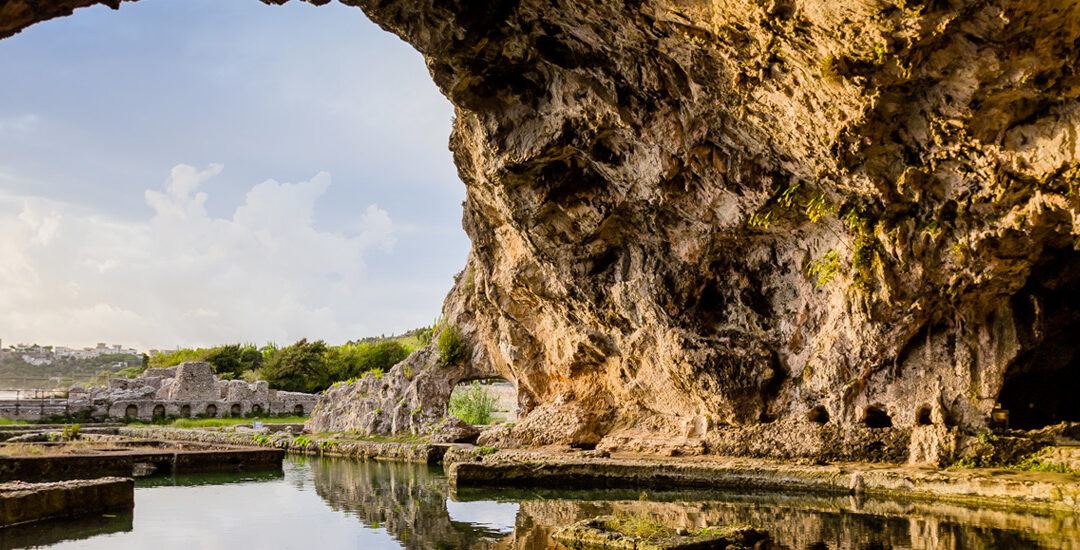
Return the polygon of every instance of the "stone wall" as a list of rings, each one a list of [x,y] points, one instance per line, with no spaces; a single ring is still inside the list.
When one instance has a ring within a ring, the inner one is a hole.
[[[131,478],[104,477],[94,480],[65,481],[52,483],[0,483],[0,527],[44,520],[95,515],[118,510],[130,510],[134,505],[134,484]]]
[[[136,379],[110,379],[108,388],[89,388],[73,387],[67,399],[23,401],[17,404],[12,401],[0,401],[0,416],[22,420],[40,420],[52,417],[87,415],[98,420],[130,418],[145,420],[167,417],[217,417],[259,415],[310,415],[320,396],[312,394],[270,390],[267,381],[258,381],[252,384],[237,380],[218,380],[207,362],[189,362],[166,369],[148,369]]]

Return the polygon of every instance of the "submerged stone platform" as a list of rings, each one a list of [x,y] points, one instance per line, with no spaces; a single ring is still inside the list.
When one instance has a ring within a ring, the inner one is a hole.
[[[552,535],[553,539],[574,550],[712,550],[771,549],[780,547],[769,544],[767,533],[750,527],[721,527],[705,528],[693,533],[680,534],[673,529],[665,528],[661,525],[649,526],[648,533],[639,534],[622,532],[619,525],[635,521],[615,516],[599,516],[577,522],[558,531]]]
[[[132,478],[106,477],[101,479],[68,481],[49,483],[33,483],[13,482],[0,484],[0,527],[4,527],[55,518],[72,518],[121,510],[131,510],[134,505],[134,484]]]
[[[41,455],[23,456],[3,456],[6,446],[0,445],[0,481],[22,480],[27,481],[43,481],[96,478],[106,476],[139,476],[155,474],[231,471],[252,471],[280,469],[285,452],[278,449],[255,449],[236,446],[212,445],[203,443],[144,440],[133,441],[115,440],[100,448],[79,449],[77,454],[46,454],[50,446],[64,444],[29,444],[40,451]]]
[[[1001,469],[967,469],[947,470],[883,464],[850,463],[814,464],[762,459],[711,457],[646,458],[629,455],[594,457],[586,454],[536,451],[503,451],[487,454],[471,449],[453,449],[446,454],[444,461],[450,484],[455,487],[545,487],[663,489],[686,488],[797,492],[925,500],[980,506],[989,509],[1019,508],[1067,512],[1073,514],[1080,512],[1080,477],[1070,474],[1016,471]]]

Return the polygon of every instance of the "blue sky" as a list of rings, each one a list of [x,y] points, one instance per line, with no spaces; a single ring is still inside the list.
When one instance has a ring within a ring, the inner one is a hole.
[[[469,248],[460,224],[463,190],[447,147],[453,109],[432,84],[421,56],[400,40],[370,23],[359,9],[333,4],[317,8],[300,2],[268,7],[254,0],[143,0],[115,11],[99,7],[78,10],[74,16],[45,22],[0,43],[0,222],[0,336],[6,344],[18,342],[85,346],[101,340],[150,348],[246,341],[287,343],[303,337],[340,341],[430,324]]]

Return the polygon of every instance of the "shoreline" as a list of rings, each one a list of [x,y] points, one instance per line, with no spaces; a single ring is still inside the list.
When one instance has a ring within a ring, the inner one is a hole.
[[[947,503],[1003,510],[1021,509],[1032,512],[1080,514],[1080,477],[1068,474],[987,469],[947,470],[886,464],[838,463],[815,465],[790,461],[712,456],[676,457],[644,457],[631,452],[601,458],[584,452],[556,448],[494,451],[461,444],[432,444],[420,442],[362,441],[335,438],[333,434],[293,435],[169,428],[117,428],[122,436],[280,448],[293,453],[360,459],[410,462],[444,466],[452,489],[478,487],[551,487],[598,488],[733,489],[765,491],[785,491]]]

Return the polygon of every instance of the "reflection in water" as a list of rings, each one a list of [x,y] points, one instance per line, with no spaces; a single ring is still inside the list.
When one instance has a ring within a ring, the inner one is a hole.
[[[56,520],[16,526],[0,529],[0,549],[10,549],[52,545],[66,541],[77,541],[107,534],[132,531],[133,525],[133,513],[129,510],[73,520]]]
[[[242,472],[217,472],[194,474],[163,475],[135,478],[135,488],[168,487],[189,487],[209,485],[223,485],[228,484],[257,482],[281,479],[285,476],[282,471],[272,471]]]
[[[142,480],[136,489],[134,516],[36,524],[25,528],[0,530],[0,548],[43,546],[117,550],[125,548],[181,549],[298,548],[545,550],[561,548],[549,538],[556,529],[580,519],[614,513],[648,516],[687,529],[717,524],[747,524],[767,529],[782,547],[792,550],[1080,549],[1080,527],[1077,516],[1032,514],[926,503],[828,498],[794,494],[742,494],[726,492],[681,492],[509,490],[450,491],[441,470],[417,465],[292,457],[286,459],[283,474],[269,475],[263,473],[198,475]]]
[[[373,461],[362,462],[340,459],[310,459],[316,492],[335,510],[342,510],[358,517],[365,526],[383,529],[397,540],[402,548],[411,549],[445,548],[449,549],[488,548],[506,535],[506,528],[501,529],[486,519],[482,522],[455,521],[451,517],[447,506],[448,486],[440,468]],[[485,508],[498,503],[480,503]],[[474,503],[463,508],[477,508]],[[477,515],[466,513],[470,518]]]
[[[336,509],[354,511],[365,525],[384,528],[406,548],[498,548],[532,550],[559,548],[549,537],[556,529],[583,518],[612,513],[644,516],[691,529],[710,525],[745,524],[766,528],[782,547],[794,550],[887,549],[1080,549],[1080,517],[1065,515],[1042,515],[927,503],[800,495],[744,494],[725,492],[674,492],[511,490],[464,490],[451,494],[440,471],[415,466],[333,460],[311,461],[316,492]]]

